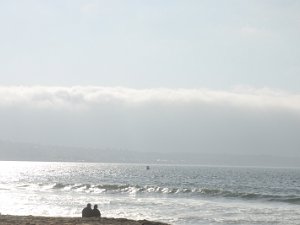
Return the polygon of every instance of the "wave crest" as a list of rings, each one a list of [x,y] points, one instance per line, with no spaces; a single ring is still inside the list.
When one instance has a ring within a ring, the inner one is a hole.
[[[290,195],[286,196],[273,194],[266,194],[250,192],[242,192],[231,190],[218,189],[208,188],[185,188],[167,187],[163,187],[151,185],[141,186],[137,185],[121,184],[73,184],[55,183],[50,185],[48,184],[39,184],[46,189],[50,190],[73,191],[95,193],[109,193],[132,194],[155,194],[174,195],[179,197],[189,195],[193,197],[199,197],[203,198],[210,197],[219,197],[235,199],[254,200],[261,200],[279,202],[283,202],[293,204],[300,204],[300,196],[296,195]]]

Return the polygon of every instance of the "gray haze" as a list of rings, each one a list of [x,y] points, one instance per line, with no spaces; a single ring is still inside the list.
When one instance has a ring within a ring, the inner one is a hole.
[[[20,142],[70,147],[76,147],[122,151],[168,153],[179,153],[253,155],[266,155],[296,157],[300,156],[299,150],[300,142],[299,136],[300,130],[300,95],[267,89],[258,90],[246,88],[241,88],[230,91],[213,91],[205,89],[138,89],[99,87],[4,87],[0,88],[0,121],[1,125],[0,130],[2,141]],[[85,150],[76,149],[84,155]]]

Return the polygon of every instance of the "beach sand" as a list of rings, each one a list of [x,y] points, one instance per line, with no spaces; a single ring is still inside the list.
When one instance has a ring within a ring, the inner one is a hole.
[[[69,217],[48,217],[26,216],[22,216],[4,215],[0,215],[0,225],[167,225],[169,224],[158,222],[154,222],[145,220],[141,220],[137,221],[121,218],[91,218]]]

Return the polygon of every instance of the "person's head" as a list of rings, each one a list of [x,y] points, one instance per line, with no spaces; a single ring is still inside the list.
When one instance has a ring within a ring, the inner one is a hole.
[[[87,205],[87,208],[91,208],[91,204],[89,202]]]
[[[94,209],[97,209],[98,207],[96,203],[94,206]]]

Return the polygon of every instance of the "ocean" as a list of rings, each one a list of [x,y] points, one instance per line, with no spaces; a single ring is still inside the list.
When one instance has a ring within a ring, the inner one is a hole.
[[[233,224],[238,225],[252,224],[267,225],[279,224],[286,225],[300,225],[300,168],[266,168],[232,167],[218,167],[183,165],[151,165],[147,170],[147,165],[135,164],[76,163],[58,162],[0,162],[0,214],[52,216],[66,216],[70,217],[81,216],[81,211],[87,203],[96,204],[104,217],[114,217],[134,219],[145,219],[165,222],[175,225],[229,225]]]

